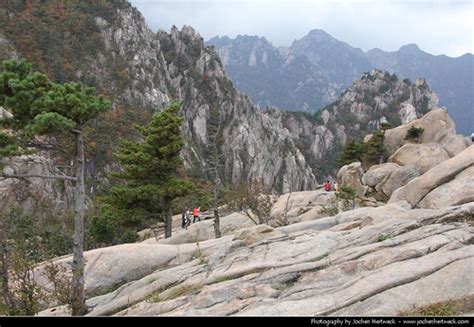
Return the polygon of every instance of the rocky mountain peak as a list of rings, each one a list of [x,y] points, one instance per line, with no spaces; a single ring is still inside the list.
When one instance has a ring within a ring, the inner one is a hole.
[[[187,40],[200,43],[202,47],[203,41],[204,43],[203,39],[197,31],[192,27],[187,25],[183,25],[182,29],[180,30],[175,26],[173,26],[170,32],[172,38],[175,39],[187,39]]]
[[[417,44],[412,43],[410,44],[409,44],[401,46],[399,50],[400,52],[412,55],[421,53],[422,51],[418,46]]]
[[[364,73],[361,78],[353,83],[341,96],[337,102],[344,107],[351,107],[350,112],[358,117],[358,120],[364,120],[376,112],[383,120],[387,120],[392,126],[396,126],[407,123],[412,120],[420,117],[438,105],[438,98],[424,79],[419,79],[413,84],[407,79],[400,81],[396,75],[378,69],[374,69],[369,73]],[[380,122],[373,126],[378,126]]]
[[[440,105],[450,108],[451,113],[461,133],[469,136],[474,128],[474,117],[472,97],[473,91],[472,69],[473,55],[469,54],[456,58],[432,55],[423,51],[415,44],[404,45],[397,51],[386,52],[380,49],[372,49],[366,53],[334,38],[324,31],[315,29],[302,38],[294,41],[288,49],[278,49],[271,69],[263,70],[261,65],[248,65],[248,60],[244,61],[239,47],[232,47],[236,42],[235,38],[226,41],[224,63],[231,79],[236,85],[256,102],[262,106],[272,105],[287,110],[296,110],[314,112],[336,100],[339,95],[365,72],[376,68],[395,73],[402,79],[410,78],[413,82],[420,77],[424,77],[439,96]],[[221,48],[216,44],[221,56]],[[265,50],[270,53],[270,49]]]
[[[308,33],[306,37],[309,38],[310,38],[314,41],[323,41],[334,40],[334,38],[329,34],[323,30],[319,29],[313,29]]]
[[[327,52],[339,53],[343,55],[347,52],[352,53],[357,56],[363,56],[364,54],[361,49],[351,47],[350,45],[335,38],[323,30],[316,29],[311,31],[305,36],[299,40],[295,40],[290,47],[294,53],[310,58],[315,55],[324,58],[330,53]],[[305,51],[309,51],[309,53],[305,53]]]
[[[427,83],[421,79],[414,83],[407,79],[400,81],[396,75],[377,69],[370,71],[365,73],[359,79],[355,81],[332,103],[315,115],[288,112],[281,118],[285,127],[289,130],[294,142],[310,163],[315,175],[321,180],[334,176],[334,163],[338,155],[337,149],[343,147],[348,140],[361,138],[379,128],[382,123],[388,123],[395,127],[412,121],[422,116],[436,107],[439,99]]]

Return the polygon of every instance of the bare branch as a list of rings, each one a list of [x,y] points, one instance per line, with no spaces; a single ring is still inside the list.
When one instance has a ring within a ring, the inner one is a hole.
[[[287,225],[289,224],[288,217],[288,212],[292,209],[293,205],[293,201],[290,202],[290,199],[292,195],[292,191],[290,191],[290,193],[286,200],[284,212],[283,222],[286,226]]]
[[[67,176],[55,175],[47,175],[35,174],[15,175],[6,174],[2,173],[4,174],[0,174],[0,177],[7,178],[25,179],[30,178],[35,178],[54,179],[64,180],[77,181],[76,177]]]
[[[255,220],[254,219],[250,213],[250,210],[242,210],[247,217],[256,225],[259,225],[257,221]]]

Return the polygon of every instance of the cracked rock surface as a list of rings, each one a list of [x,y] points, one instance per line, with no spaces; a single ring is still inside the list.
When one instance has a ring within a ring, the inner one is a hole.
[[[470,301],[474,296],[474,230],[473,225],[474,203],[438,209],[411,209],[407,202],[403,201],[375,208],[361,208],[336,215],[277,228],[258,226],[245,228],[220,238],[199,242],[199,252],[196,243],[176,244],[164,244],[152,239],[142,243],[122,245],[86,252],[86,288],[89,292],[87,303],[90,307],[89,315],[130,315],[211,316],[244,315],[397,315],[411,310],[449,301]],[[66,314],[65,308],[58,307],[45,310],[40,315]]]

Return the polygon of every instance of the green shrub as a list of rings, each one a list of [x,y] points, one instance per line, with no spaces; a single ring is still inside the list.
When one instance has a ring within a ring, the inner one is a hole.
[[[456,312],[453,307],[450,303],[444,303],[440,304],[436,304],[406,312],[401,315],[405,316],[451,316],[456,315]]]
[[[94,247],[106,245],[111,245],[134,242],[138,240],[137,230],[141,228],[146,227],[133,218],[133,213],[116,210],[108,206],[104,206],[99,214],[91,219],[89,226],[89,233],[91,240],[90,246]]]
[[[423,128],[413,126],[409,128],[404,139],[407,140],[415,140],[418,142],[424,130]]]
[[[343,184],[339,186],[339,190],[336,194],[337,199],[342,201],[343,205],[344,211],[348,210],[355,209],[355,204],[356,190],[353,186],[349,185],[345,185]]]
[[[379,242],[385,241],[386,240],[391,239],[391,236],[388,234],[380,234],[377,240]]]

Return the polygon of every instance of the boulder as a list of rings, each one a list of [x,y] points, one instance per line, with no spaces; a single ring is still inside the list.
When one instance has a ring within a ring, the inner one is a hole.
[[[274,238],[283,236],[284,234],[270,226],[266,225],[259,225],[239,230],[234,235],[234,240],[239,240],[243,241],[246,245],[250,245],[254,243],[263,239]]]
[[[355,162],[348,165],[341,167],[337,174],[337,178],[339,185],[349,185],[355,188],[357,197],[363,197],[367,191],[368,187],[362,184],[361,179],[364,173],[360,162]]]
[[[388,162],[396,163],[402,166],[413,166],[422,174],[431,168],[449,159],[450,158],[444,147],[437,143],[428,143],[426,144],[406,144],[397,150],[393,155],[389,157]]]
[[[164,239],[157,241],[161,244],[175,244],[194,243],[197,241],[203,241],[213,239],[215,238],[214,225],[214,219],[192,223],[187,230],[183,229],[179,226],[170,238]],[[222,236],[231,234],[240,229],[256,225],[245,215],[240,213],[233,213],[231,214],[220,218],[220,227]],[[144,242],[153,242],[155,239],[151,239]],[[179,216],[179,222],[181,219]]]
[[[382,198],[390,197],[394,190],[404,185],[412,179],[420,175],[417,169],[411,166],[401,166],[395,163],[386,163],[373,166],[363,175],[362,182],[373,189]]]
[[[152,273],[156,270],[185,264],[195,259],[197,249],[197,244],[169,245],[150,241],[146,243],[123,244],[109,247],[96,249],[84,252],[85,263],[86,262],[84,275],[85,283],[85,293],[89,297],[110,292],[131,281],[137,280]],[[223,238],[206,241],[199,244],[199,250],[204,256],[209,249],[215,252],[215,248],[225,248],[225,245],[232,239],[223,237]],[[53,287],[44,274],[45,265],[40,265],[35,270],[35,279],[39,284],[47,289]],[[72,260],[72,256],[65,256],[54,261],[55,264],[68,267]]]
[[[137,233],[139,241],[143,241],[152,237],[153,237],[153,232],[151,228],[147,228],[147,229],[142,230]]]
[[[447,137],[456,135],[455,124],[449,116],[447,110],[438,108],[435,108],[421,118],[395,128],[385,131],[384,146],[387,150],[389,156],[395,153],[395,151],[410,141],[404,140],[408,130],[412,127],[420,127],[424,129],[424,131],[421,135],[420,139],[420,143],[441,143],[442,140]]]
[[[438,187],[427,194],[417,206],[421,208],[441,208],[470,202],[474,202],[474,166],[471,166],[460,173],[451,181]]]
[[[411,180],[419,176],[420,174],[418,170],[411,166],[400,166],[398,169],[394,170],[390,176],[386,179],[384,183],[380,185],[380,189],[385,196],[390,197],[395,190],[407,184]]]
[[[440,143],[444,148],[450,157],[454,157],[465,149],[472,144],[471,140],[468,138],[458,134],[459,135],[448,134],[447,136],[440,141]]]
[[[399,169],[400,165],[393,163],[385,163],[383,164],[371,166],[369,170],[364,174],[361,180],[363,184],[371,187],[376,188],[380,184],[386,180],[394,171]]]
[[[0,121],[5,120],[9,120],[13,118],[13,115],[8,111],[1,106],[0,107]]]
[[[328,216],[324,212],[324,207],[328,206],[326,205],[324,206],[316,206],[305,212],[299,216],[295,217],[296,218],[292,220],[290,219],[290,223],[295,223],[309,221]],[[328,204],[329,206],[332,204]]]
[[[278,225],[277,222],[282,222],[286,209],[287,211],[287,218],[290,223],[295,223],[297,222],[315,219],[322,216],[318,214],[318,213],[321,208],[330,204],[335,201],[336,197],[334,192],[327,192],[323,189],[312,191],[293,192],[281,195],[274,204],[271,211],[271,225]]]
[[[422,175],[413,179],[404,186],[396,190],[392,195],[388,203],[392,203],[404,200],[408,202],[413,207],[417,206],[418,204],[428,193],[442,185],[449,182],[460,173],[474,164],[474,145],[472,145],[456,156],[432,168]]]

